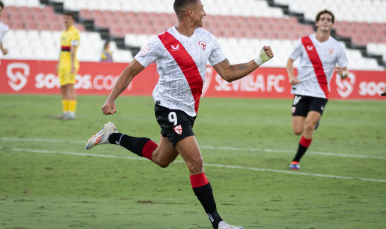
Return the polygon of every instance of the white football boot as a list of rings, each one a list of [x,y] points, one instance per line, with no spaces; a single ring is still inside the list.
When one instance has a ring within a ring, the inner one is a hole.
[[[218,226],[218,229],[244,229],[243,227],[239,226],[234,226],[230,225],[223,221],[221,221]]]
[[[64,119],[62,118],[66,117],[67,114],[65,113],[63,113],[57,116],[55,116],[55,119]]]
[[[72,120],[76,119],[76,117],[74,113],[68,113],[61,119],[64,120]]]
[[[108,137],[113,133],[118,133],[118,132],[115,126],[112,122],[107,122],[109,123],[105,124],[103,128],[96,134],[90,139],[88,141],[86,144],[86,149],[88,150],[97,145],[104,144],[109,144]]]

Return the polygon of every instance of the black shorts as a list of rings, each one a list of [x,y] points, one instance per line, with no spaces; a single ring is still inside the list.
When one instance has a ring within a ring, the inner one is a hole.
[[[157,121],[161,128],[161,135],[168,138],[174,147],[180,140],[181,140],[187,137],[194,135],[193,129],[194,122],[196,117],[192,117],[188,115],[184,112],[180,110],[175,110],[160,106],[156,104],[155,107],[155,114]]]
[[[310,111],[314,111],[318,112],[322,115],[328,100],[324,98],[320,98],[308,96],[299,95],[295,95],[294,98],[292,106],[292,116],[300,116],[307,117],[308,112]]]

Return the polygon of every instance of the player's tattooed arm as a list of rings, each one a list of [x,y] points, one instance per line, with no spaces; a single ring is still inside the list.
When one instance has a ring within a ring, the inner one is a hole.
[[[254,60],[251,61],[247,63],[240,64],[234,65],[230,65],[229,59],[225,59],[225,60],[213,66],[215,69],[224,80],[228,82],[233,82],[231,81],[237,80],[244,77],[249,74],[257,68],[259,67]]]

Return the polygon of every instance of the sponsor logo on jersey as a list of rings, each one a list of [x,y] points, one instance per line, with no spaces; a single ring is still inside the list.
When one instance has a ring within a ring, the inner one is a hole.
[[[302,97],[300,96],[295,96],[293,103],[293,105],[297,105]]]
[[[307,48],[310,52],[311,51],[313,50],[313,46],[309,45],[308,44]]]
[[[206,49],[206,42],[204,41],[198,41],[199,46],[204,50]]]
[[[173,128],[174,130],[177,134],[182,135],[182,129],[181,125],[177,125],[179,126],[176,126]]]
[[[7,66],[7,76],[9,79],[8,83],[10,86],[14,91],[18,91],[22,89],[27,83],[28,82],[27,77],[29,76],[30,72],[30,66],[27,64],[23,63],[19,63],[15,62],[17,63],[12,63]]]
[[[296,107],[294,106],[290,109],[292,110],[292,114],[294,114],[296,110]]]
[[[171,45],[172,49],[172,51],[179,51],[180,49],[179,48],[179,44],[176,46]]]
[[[141,50],[141,54],[143,55],[147,55],[148,54],[150,50],[149,45],[147,45]]]
[[[330,55],[332,55],[334,51],[333,49],[329,48],[328,50]]]

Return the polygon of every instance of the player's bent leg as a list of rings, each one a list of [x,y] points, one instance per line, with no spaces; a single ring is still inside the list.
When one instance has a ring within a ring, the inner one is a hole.
[[[171,163],[177,158],[179,154],[178,152],[172,145],[168,138],[161,135],[158,147],[154,151],[152,155],[152,161],[161,167],[164,168],[168,167],[170,163]]]
[[[312,141],[313,134],[316,124],[322,115],[319,112],[315,111],[311,111],[309,112],[308,112],[307,116],[304,122],[304,131],[303,135],[300,140],[297,152],[294,158],[291,163],[290,168],[292,170],[299,170],[300,168],[299,162],[300,160],[306,152]]]
[[[306,118],[307,117],[299,116],[293,116],[292,119],[292,129],[294,134],[297,135],[301,135],[303,132],[304,122]]]

